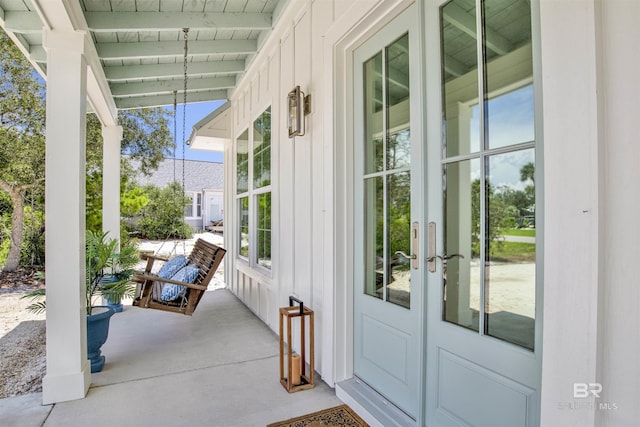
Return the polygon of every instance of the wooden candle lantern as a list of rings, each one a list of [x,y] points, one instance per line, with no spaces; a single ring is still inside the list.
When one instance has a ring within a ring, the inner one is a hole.
[[[280,360],[280,381],[283,386],[289,393],[312,388],[314,387],[314,312],[304,305],[302,301],[294,297],[289,296],[289,307],[283,307],[279,309]],[[292,351],[292,323],[293,319],[299,319],[300,339],[300,355],[297,354]],[[309,320],[309,356],[308,361],[310,373],[306,374],[306,366],[307,362],[306,351],[306,327],[305,325],[307,317]],[[284,341],[285,343],[284,328],[284,320],[286,317],[286,338],[287,348],[285,354]],[[285,376],[284,362],[286,356],[287,364],[287,371]],[[294,306],[294,301],[298,303],[298,306]]]

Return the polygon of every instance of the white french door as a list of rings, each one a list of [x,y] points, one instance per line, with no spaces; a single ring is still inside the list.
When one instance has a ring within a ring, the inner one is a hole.
[[[531,2],[515,0],[506,5],[500,0],[452,0],[426,3],[427,101],[427,247],[427,358],[425,409],[427,426],[474,426],[513,427],[538,425],[541,354],[539,294],[538,251],[541,230],[535,220],[539,197],[536,188],[537,119],[535,112],[536,91],[533,64]]]
[[[420,222],[423,215],[420,193],[422,144],[418,36],[418,18],[413,6],[368,40],[354,52],[354,159],[355,226],[354,235],[355,254],[354,279],[354,374],[414,419],[418,416],[420,401],[419,393],[422,368],[422,352],[423,264],[419,250]]]

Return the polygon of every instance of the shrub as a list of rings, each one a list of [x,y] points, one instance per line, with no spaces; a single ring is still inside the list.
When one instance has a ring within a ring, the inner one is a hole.
[[[167,187],[162,189],[156,186],[151,185],[143,188],[148,197],[148,202],[140,211],[140,217],[136,220],[132,222],[131,228],[142,238],[152,239],[189,238],[193,235],[194,231],[191,227],[184,222],[184,208],[193,202],[184,193],[182,186],[175,181]]]

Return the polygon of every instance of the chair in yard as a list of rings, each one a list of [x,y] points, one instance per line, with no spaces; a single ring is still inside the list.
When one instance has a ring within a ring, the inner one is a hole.
[[[140,296],[134,300],[133,305],[143,308],[147,308],[192,315],[226,253],[226,250],[202,239],[198,239],[192,251],[188,257],[178,255],[170,260],[152,255],[145,254],[141,255],[147,262],[144,272],[134,275],[133,281],[141,284]],[[164,264],[157,274],[152,273],[153,266],[155,261],[164,261]]]

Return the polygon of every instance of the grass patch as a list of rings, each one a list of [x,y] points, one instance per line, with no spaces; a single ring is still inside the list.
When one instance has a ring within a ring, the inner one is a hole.
[[[534,229],[506,229],[502,231],[502,234],[506,236],[516,236],[535,237],[536,235],[536,230]]]
[[[528,243],[495,241],[491,243],[490,252],[490,257],[492,261],[507,262],[535,262],[535,244]]]

